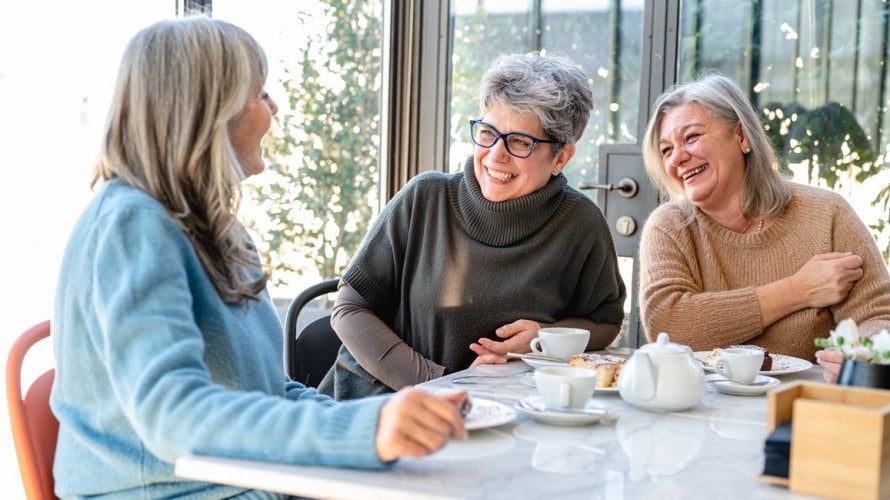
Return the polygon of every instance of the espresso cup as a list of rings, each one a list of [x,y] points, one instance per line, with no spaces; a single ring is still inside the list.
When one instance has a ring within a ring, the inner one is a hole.
[[[536,386],[543,400],[546,407],[556,409],[575,409],[584,408],[595,391],[597,373],[592,369],[577,367],[544,367],[535,370],[534,375]]]
[[[741,348],[730,348],[726,349],[722,349],[715,365],[715,370],[728,379],[739,384],[750,385],[756,380],[763,362],[763,351],[755,349]]]
[[[535,353],[542,354],[568,361],[573,355],[583,353],[586,349],[589,339],[590,333],[587,329],[555,327],[540,328],[537,337],[530,342],[530,349]]]

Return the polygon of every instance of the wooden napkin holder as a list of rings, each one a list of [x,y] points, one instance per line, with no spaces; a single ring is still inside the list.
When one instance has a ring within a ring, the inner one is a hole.
[[[770,483],[786,485],[793,491],[823,497],[873,499],[890,498],[890,390],[885,390],[801,381],[797,381],[779,387],[768,393],[768,433],[786,421],[792,420],[791,450],[788,479],[769,476],[760,476]]]

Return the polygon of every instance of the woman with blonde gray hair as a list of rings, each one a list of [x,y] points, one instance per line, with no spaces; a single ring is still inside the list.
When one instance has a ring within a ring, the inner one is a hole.
[[[640,253],[640,308],[644,327],[650,341],[662,330],[694,350],[708,350],[736,344],[757,344],[772,352],[820,362],[827,381],[836,379],[842,359],[837,351],[817,351],[813,339],[826,336],[839,321],[852,317],[866,335],[890,327],[890,277],[870,233],[846,201],[831,191],[790,182],[778,173],[779,164],[757,114],[738,86],[723,75],[709,74],[689,83],[674,86],[658,98],[643,141],[643,156],[647,173],[659,190],[671,200],[652,212],[643,229]]]
[[[341,404],[286,378],[283,366],[283,338],[280,320],[265,288],[267,279],[251,241],[236,217],[241,180],[264,171],[260,142],[278,108],[264,90],[267,68],[263,50],[247,32],[227,22],[198,16],[156,23],[137,33],[124,53],[94,181],[101,186],[73,229],[61,268],[52,327],[57,370],[50,404],[60,423],[54,466],[55,492],[59,497],[170,498],[278,498],[274,494],[184,480],[174,475],[173,463],[179,456],[199,454],[287,463],[382,468],[402,456],[423,456],[444,446],[452,435],[466,435],[457,406],[465,397],[463,393],[435,396],[413,388],[388,397]]]
[[[515,54],[498,57],[483,77],[480,96],[481,118],[469,121],[468,133],[476,146],[463,171],[452,175],[430,171],[413,178],[385,208],[341,280],[331,322],[343,342],[336,363],[318,388],[340,400],[395,390],[478,364],[506,362],[507,352],[526,352],[541,326],[570,326],[590,330],[588,349],[602,349],[616,338],[624,315],[625,291],[609,229],[601,212],[591,200],[568,185],[562,171],[575,154],[576,145],[586,127],[593,102],[586,74],[573,61],[557,55]]]

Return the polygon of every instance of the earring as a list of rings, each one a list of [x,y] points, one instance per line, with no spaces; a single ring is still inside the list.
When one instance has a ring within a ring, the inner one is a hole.
[[[745,154],[747,154],[751,152],[751,148],[749,147],[747,147],[744,151]]]

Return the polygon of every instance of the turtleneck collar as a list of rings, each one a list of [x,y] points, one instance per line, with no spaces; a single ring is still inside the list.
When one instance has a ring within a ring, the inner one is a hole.
[[[475,175],[474,160],[471,156],[465,164],[464,173],[453,176],[450,185],[450,190],[457,195],[452,197],[452,203],[462,224],[473,238],[485,244],[498,247],[509,246],[529,236],[537,231],[559,213],[568,210],[565,189],[568,180],[562,173],[552,177],[544,187],[528,195],[515,199],[502,202],[493,202],[484,197]]]

